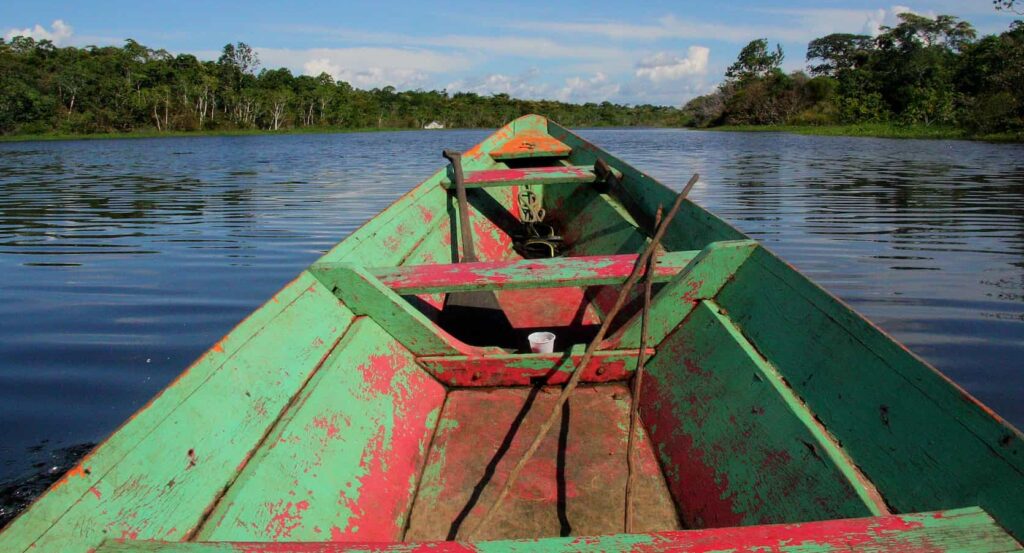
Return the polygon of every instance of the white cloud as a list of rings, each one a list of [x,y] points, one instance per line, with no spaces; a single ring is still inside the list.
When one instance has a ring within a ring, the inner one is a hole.
[[[49,40],[58,46],[66,44],[73,34],[73,28],[60,19],[58,19],[52,22],[50,29],[46,29],[42,25],[38,24],[31,28],[18,29],[16,28],[11,29],[4,34],[4,38],[8,41],[17,36],[21,36],[30,37],[36,40]]]
[[[460,79],[449,83],[445,88],[451,92],[471,92],[483,95],[499,94],[503,93],[517,98],[536,99],[551,95],[551,87],[544,83],[537,83],[536,79],[540,73],[538,69],[532,68],[519,75],[509,75],[497,73],[464,79]]]
[[[895,5],[888,9],[879,9],[869,15],[860,31],[860,33],[875,36],[880,35],[882,26],[894,26],[899,23],[898,16],[903,13],[915,13],[912,9],[906,6],[899,5]],[[924,14],[933,17],[933,14]]]
[[[620,93],[621,85],[611,81],[605,73],[598,72],[588,78],[577,76],[571,77],[566,79],[563,87],[557,91],[555,95],[558,100],[569,102],[600,102],[613,99]]]
[[[637,77],[649,79],[654,82],[676,80],[689,76],[706,74],[710,50],[706,47],[700,46],[690,46],[686,57],[681,57],[665,52],[660,52],[651,57],[642,60],[637,66],[635,73]]]
[[[295,49],[255,48],[264,67],[285,67],[313,76],[326,72],[357,87],[364,88],[391,86],[401,89],[415,88],[427,84],[431,76],[467,63],[463,56],[456,54],[447,54],[428,50],[372,47]]]

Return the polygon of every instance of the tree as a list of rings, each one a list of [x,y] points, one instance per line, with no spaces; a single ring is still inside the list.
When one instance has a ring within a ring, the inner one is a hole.
[[[219,64],[237,68],[240,73],[245,74],[253,75],[259,67],[260,61],[256,52],[247,44],[239,41],[236,45],[228,44],[224,46],[222,54],[218,60]]]
[[[767,39],[761,38],[752,41],[741,50],[736,62],[729,67],[726,72],[726,77],[732,79],[743,79],[753,77],[763,77],[779,68],[784,57],[781,46],[777,44],[774,52],[769,52]]]
[[[820,63],[807,65],[811,75],[835,77],[844,72],[858,68],[866,63],[874,46],[874,41],[871,36],[841,33],[835,33],[811,41],[808,46],[807,55],[807,61],[820,60]]]
[[[1016,4],[1016,0],[992,0],[993,5],[995,6],[996,10],[1003,11],[1008,11],[1024,15],[1024,11],[1018,9]]]

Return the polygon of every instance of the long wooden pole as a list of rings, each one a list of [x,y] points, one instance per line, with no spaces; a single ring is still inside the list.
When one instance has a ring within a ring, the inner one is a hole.
[[[699,179],[699,174],[694,174],[675,200],[670,211],[658,227],[651,241],[638,258],[631,273],[625,282],[614,305],[605,316],[601,326],[558,398],[549,415],[526,451],[509,473],[508,477],[495,500],[479,523],[466,536],[472,541],[479,533],[494,517],[522,470],[535,453],[559,416],[564,405],[578,384],[583,372],[582,368],[587,366],[591,358],[603,340],[610,326],[623,306],[630,292],[643,273],[649,259],[658,246],[672,220],[678,212],[686,196]]]
[[[641,319],[641,335],[636,370],[633,378],[626,454],[627,464],[627,475],[625,491],[624,529],[625,533],[632,533],[634,516],[633,503],[634,482],[635,472],[633,454],[636,431],[638,427],[638,409],[645,368],[648,333],[647,334],[654,271],[657,261],[657,251],[653,251],[649,259],[644,279],[644,292]],[[662,209],[660,205],[655,218],[655,226],[659,226],[662,216]]]

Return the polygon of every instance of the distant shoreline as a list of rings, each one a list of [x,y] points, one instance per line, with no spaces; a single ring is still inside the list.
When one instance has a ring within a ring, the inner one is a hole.
[[[726,125],[701,129],[710,131],[729,132],[783,132],[795,134],[823,136],[864,137],[904,139],[968,140],[993,142],[1019,143],[1024,142],[1024,134],[1011,133],[973,134],[963,129],[954,127],[914,125],[897,125],[885,123],[864,123],[844,125]]]
[[[1002,143],[1024,143],[1024,134],[1006,133],[975,135],[963,129],[952,127],[913,125],[908,126],[883,123],[863,123],[846,125],[725,125],[705,128],[687,127],[652,127],[590,126],[582,128],[607,128],[630,129],[672,128],[689,130],[723,132],[780,132],[804,135],[847,137],[863,137],[907,139],[958,140],[971,140]],[[237,129],[190,131],[157,131],[152,129],[124,132],[78,134],[55,133],[0,135],[0,142],[66,141],[87,140],[249,136],[370,133],[381,132],[418,131],[426,129],[402,127],[341,128],[337,127],[303,127],[276,131],[260,129]],[[487,130],[491,129],[466,127],[437,130]]]
[[[258,129],[235,129],[192,131],[157,131],[150,129],[136,131],[122,132],[76,134],[60,133],[25,134],[0,135],[0,142],[59,141],[160,138],[200,137],[248,136],[277,135],[330,134],[409,131],[422,130],[413,128],[347,128],[325,127],[305,127],[277,131]]]

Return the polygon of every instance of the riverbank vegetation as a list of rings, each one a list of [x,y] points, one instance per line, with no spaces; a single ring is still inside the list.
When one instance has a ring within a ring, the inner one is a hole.
[[[902,137],[976,137],[1009,140],[1024,138],[1024,21],[1015,21],[1006,32],[979,38],[972,25],[948,14],[932,18],[904,12],[895,27],[884,27],[877,37],[848,34],[833,34],[810,41],[807,53],[808,71],[784,72],[779,68],[784,57],[781,47],[770,49],[767,39],[750,41],[726,73],[726,79],[713,93],[696,98],[684,105],[684,122],[687,126],[733,130],[785,130],[823,134],[843,134]]]
[[[224,132],[420,128],[435,121],[448,127],[494,128],[524,113],[542,113],[570,126],[662,126],[680,124],[678,108],[652,105],[626,106],[607,102],[582,104],[514,99],[504,93],[489,96],[441,91],[398,91],[391,86],[362,91],[325,73],[318,76],[295,76],[287,69],[261,69],[256,52],[244,43],[225,46],[218,61],[202,61],[189,54],[173,55],[165,51],[151,49],[129,39],[123,47],[57,47],[49,41],[17,36],[9,41],[0,40],[0,125],[0,135],[29,135],[40,138],[58,138],[89,134],[117,133],[139,135],[200,131],[217,134]]]

